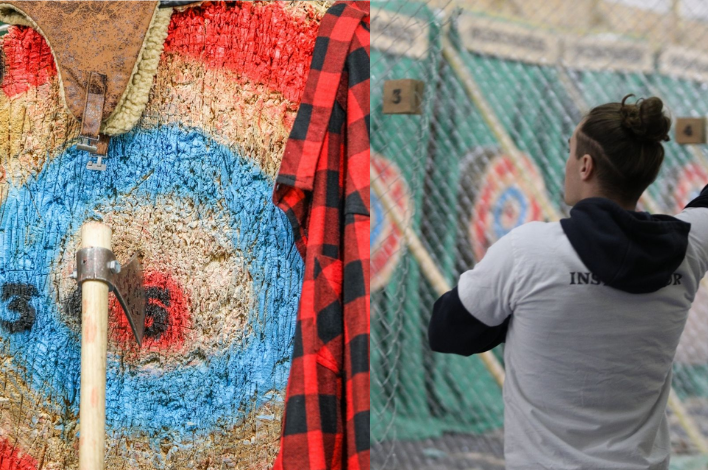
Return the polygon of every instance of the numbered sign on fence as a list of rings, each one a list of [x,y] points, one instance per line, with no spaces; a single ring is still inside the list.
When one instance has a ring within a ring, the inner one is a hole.
[[[678,118],[676,122],[676,141],[680,144],[695,144],[706,143],[705,129],[706,125],[705,118],[701,117],[702,118]]]
[[[422,81],[410,79],[402,79],[400,80],[389,80],[384,83],[383,110],[383,114],[422,114],[421,108],[424,86]]]

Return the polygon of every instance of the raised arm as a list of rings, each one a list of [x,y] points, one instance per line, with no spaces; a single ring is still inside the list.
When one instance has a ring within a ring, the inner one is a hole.
[[[431,349],[436,352],[457,354],[466,356],[487,351],[504,342],[512,312],[512,299],[514,292],[514,254],[511,234],[508,234],[491,246],[484,257],[474,268],[462,274],[456,287],[439,298],[434,304],[432,317],[428,329],[428,338]]]

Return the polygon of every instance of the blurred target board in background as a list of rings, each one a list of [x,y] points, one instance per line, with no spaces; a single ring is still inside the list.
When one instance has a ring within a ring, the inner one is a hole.
[[[584,114],[598,104],[620,100],[629,92],[639,97],[660,96],[673,116],[708,116],[708,50],[701,38],[708,34],[708,5],[693,0],[636,2],[628,0],[532,0],[527,2],[472,0],[431,0],[423,2],[373,2],[372,100],[374,152],[395,164],[396,171],[371,173],[391,194],[406,186],[411,202],[395,206],[420,244],[403,243],[393,219],[372,190],[375,223],[371,235],[372,250],[378,250],[381,269],[372,298],[372,468],[383,469],[503,468],[503,403],[500,389],[480,359],[432,354],[427,345],[427,326],[433,304],[440,294],[440,281],[454,287],[461,272],[473,268],[493,242],[523,223],[556,220],[569,214],[563,193],[568,140]],[[703,287],[695,301],[675,358],[673,388],[693,419],[708,438],[708,306]],[[704,145],[679,145],[671,135],[661,173],[639,201],[639,210],[675,215],[708,183],[708,151]],[[381,94],[386,80],[416,79],[426,83],[421,115],[383,115]],[[673,446],[672,469],[699,467],[706,461],[669,409]],[[492,352],[503,362],[503,344]]]
[[[518,170],[508,156],[496,154],[489,160],[483,173],[478,173],[480,162],[474,158],[477,152],[472,152],[471,157],[461,163],[463,167],[460,194],[465,196],[461,203],[473,201],[466,226],[470,245],[474,252],[474,259],[480,260],[492,244],[515,228],[531,221],[543,220],[543,214],[538,201],[519,182],[528,177],[536,187],[544,188],[544,183],[538,171],[530,160],[524,156],[523,163],[524,167]],[[486,154],[482,149],[481,154]]]

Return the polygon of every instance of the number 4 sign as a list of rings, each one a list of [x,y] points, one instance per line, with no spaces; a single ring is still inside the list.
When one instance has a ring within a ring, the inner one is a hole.
[[[705,117],[699,118],[677,118],[676,123],[676,142],[680,144],[701,144],[706,143],[706,135],[705,131],[706,125]]]
[[[422,104],[424,85],[422,81],[410,79],[401,79],[399,80],[393,80],[385,81],[384,85],[383,104],[383,114],[422,114]]]

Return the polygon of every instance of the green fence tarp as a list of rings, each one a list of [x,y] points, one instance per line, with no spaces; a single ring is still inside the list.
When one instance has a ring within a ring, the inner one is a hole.
[[[455,284],[461,271],[472,268],[480,253],[472,248],[469,230],[471,210],[480,192],[488,162],[504,152],[454,71],[442,57],[438,27],[430,11],[421,4],[397,1],[382,3],[374,2],[374,7],[422,18],[430,23],[430,50],[423,60],[372,50],[373,151],[397,165],[410,188],[413,229],[421,236],[432,257],[451,286]],[[469,358],[431,353],[427,343],[427,326],[434,301],[439,297],[425,278],[414,258],[406,251],[386,286],[372,293],[372,410],[372,442],[390,439],[419,439],[438,436],[445,432],[483,433],[501,428],[503,424],[503,404],[500,389],[477,356]],[[676,114],[696,110],[702,115],[708,114],[708,106],[701,98],[703,84],[655,75],[602,71],[559,70],[556,66],[541,66],[476,54],[459,48],[460,57],[506,132],[517,146],[533,163],[552,204],[563,215],[568,209],[563,202],[564,169],[568,154],[567,141],[586,109],[634,93],[637,98],[659,95]],[[382,115],[381,103],[384,80],[411,78],[425,81],[424,115]],[[672,142],[667,143],[665,162],[658,179],[649,189],[648,195],[660,209],[670,214],[675,205],[671,192],[680,168],[696,159],[687,149]],[[691,395],[708,396],[708,365],[674,366],[674,385],[681,399]],[[672,463],[672,468],[691,468],[692,461]],[[487,229],[497,238],[503,234],[490,225]],[[501,361],[503,345],[493,351]],[[453,28],[451,37],[455,43],[458,36]]]
[[[373,345],[371,357],[371,404],[373,413],[371,432],[372,442],[387,439],[420,438],[436,432],[429,427],[430,416],[426,400],[423,359],[424,337],[421,327],[420,268],[410,256],[403,255],[385,287],[372,292],[371,341]],[[428,147],[430,100],[425,101],[424,116],[382,115],[383,81],[404,78],[425,80],[427,87],[434,87],[435,72],[438,54],[430,53],[423,60],[391,55],[383,51],[372,49],[371,72],[374,84],[371,91],[372,131],[371,145],[373,152],[394,163],[400,170],[410,191],[412,215],[411,223],[414,231],[420,228],[420,211],[425,164],[419,155]],[[432,13],[422,4],[398,1],[394,2],[373,2],[372,6],[423,20],[430,23],[430,43],[434,46],[439,40]],[[390,223],[380,213],[373,216],[376,224]],[[383,212],[379,200],[372,194],[372,207]],[[375,224],[373,231],[380,230]],[[410,145],[413,139],[417,145]]]

